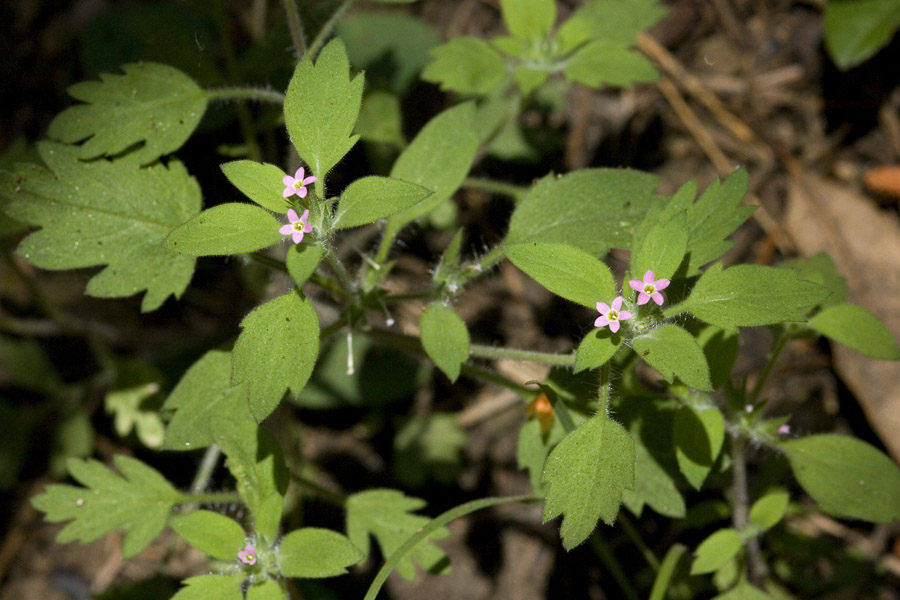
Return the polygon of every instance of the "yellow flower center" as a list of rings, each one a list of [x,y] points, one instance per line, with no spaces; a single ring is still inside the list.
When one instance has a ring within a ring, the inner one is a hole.
[[[302,221],[298,221],[294,223],[293,222],[292,226],[295,231],[302,232],[305,226],[304,222]]]
[[[302,180],[295,180],[292,187],[296,190],[300,189],[300,188],[304,187]]]
[[[254,553],[249,553],[245,555],[245,559],[248,563],[252,563],[256,561],[256,557]]]
[[[657,292],[656,291],[656,287],[654,285],[650,284],[646,284],[643,288],[643,292],[648,295],[652,295]]]
[[[618,313],[616,310],[612,309],[606,314],[607,319],[610,321],[617,321],[618,319]]]

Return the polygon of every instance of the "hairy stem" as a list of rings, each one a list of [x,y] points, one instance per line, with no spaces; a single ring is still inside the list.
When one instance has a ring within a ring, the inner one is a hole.
[[[471,344],[470,349],[470,355],[484,358],[505,359],[531,362],[556,366],[573,366],[575,363],[575,356],[573,353],[561,354],[522,350],[475,344]]]
[[[225,87],[205,90],[208,100],[251,100],[282,105],[285,97],[283,93],[271,89],[258,87]]]
[[[297,4],[294,0],[283,0],[283,4],[287,19],[288,26],[290,31],[297,61],[301,60],[306,52],[306,42],[300,13]]]
[[[190,494],[195,495],[202,494],[208,487],[209,482],[221,456],[221,450],[217,444],[211,444],[206,450],[194,478],[190,487]]]
[[[314,60],[318,53],[324,45],[337,23],[356,0],[345,0],[322,27],[310,45],[307,51]]]
[[[732,519],[733,527],[740,532],[748,525],[750,500],[747,476],[747,439],[741,431],[732,434],[732,484],[734,500]],[[758,537],[752,537],[745,542],[749,580],[756,585],[760,585],[765,578],[768,570],[762,556]]]
[[[750,405],[755,406],[758,401],[762,391],[780,354],[790,339],[790,335],[784,333],[779,338],[767,356],[766,362],[760,374],[748,399]]]

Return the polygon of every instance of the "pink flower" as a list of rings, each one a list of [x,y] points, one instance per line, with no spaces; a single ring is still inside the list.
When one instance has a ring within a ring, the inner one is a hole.
[[[618,331],[620,327],[619,321],[622,321],[631,318],[631,312],[620,310],[623,302],[623,297],[619,296],[612,303],[612,307],[602,302],[597,302],[596,307],[601,316],[596,319],[594,323],[595,327],[603,327],[608,325],[610,330],[614,333]]]
[[[245,564],[249,565],[253,565],[257,562],[257,557],[253,546],[249,544],[245,546],[244,550],[238,553],[238,558]]]
[[[305,198],[308,192],[305,186],[316,181],[316,177],[312,176],[304,178],[305,172],[304,168],[300,167],[295,173],[294,178],[286,174],[283,178],[283,184],[286,186],[283,192],[283,197],[287,198],[295,194],[300,198]]]
[[[637,303],[639,305],[647,304],[651,298],[658,305],[662,305],[664,301],[663,296],[659,292],[669,286],[671,280],[665,279],[654,280],[654,272],[651,270],[647,270],[643,277],[643,281],[635,280],[630,280],[629,284],[632,289],[639,292]]]
[[[278,231],[283,235],[292,235],[294,244],[298,244],[303,240],[304,234],[312,232],[312,227],[307,221],[309,214],[309,210],[305,210],[300,218],[294,209],[288,209],[287,214],[290,223],[282,226]]]
[[[786,435],[790,433],[790,425],[786,424],[782,424],[778,429],[778,434],[781,435]]]

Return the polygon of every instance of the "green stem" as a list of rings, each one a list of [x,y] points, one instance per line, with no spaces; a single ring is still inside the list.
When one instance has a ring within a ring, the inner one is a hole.
[[[767,356],[766,362],[760,374],[748,399],[750,405],[755,406],[766,383],[777,359],[791,337],[788,333],[784,333],[779,338]]]
[[[530,362],[555,366],[573,366],[575,363],[575,354],[571,353],[567,354],[561,354],[540,352],[534,351],[513,349],[475,344],[470,345],[470,355],[483,358],[505,359]]]
[[[669,548],[665,556],[662,564],[659,569],[650,595],[649,600],[664,600],[671,581],[676,571],[678,564],[687,552],[687,548],[680,544],[675,544]]]
[[[599,405],[598,412],[608,416],[609,392],[610,371],[609,360],[601,366],[599,374],[598,405]]]
[[[295,0],[283,0],[283,4],[291,34],[293,44],[297,61],[300,62],[306,51],[306,42],[300,13]]]
[[[204,492],[207,488],[213,472],[221,455],[221,450],[217,444],[211,444],[206,450],[199,467],[190,487],[190,493],[195,496]]]
[[[623,596],[629,600],[638,600],[640,598],[621,564],[617,560],[613,551],[607,542],[599,534],[596,529],[590,536],[589,540],[592,548],[606,568],[618,584]]]
[[[464,180],[461,187],[480,190],[507,196],[511,197],[518,202],[527,193],[528,189],[518,186],[484,178],[469,177]]]
[[[208,100],[252,100],[282,105],[284,101],[284,95],[280,92],[266,88],[252,87],[226,87],[222,88],[210,89],[205,90],[206,94]]]
[[[350,7],[354,4],[355,0],[345,0],[322,27],[310,45],[307,51],[311,58],[315,59],[318,53],[324,45],[337,23],[343,16]]]
[[[326,243],[324,257],[334,272],[345,296],[353,296],[355,292],[355,286],[350,275],[343,264],[330,245]]]
[[[639,550],[647,563],[654,571],[658,571],[660,567],[660,563],[658,558],[644,541],[639,531],[635,526],[627,515],[624,510],[620,510],[616,523],[629,539]]]
[[[738,429],[732,435],[731,443],[732,465],[732,488],[734,500],[732,515],[732,525],[739,532],[743,532],[749,523],[749,515],[750,499],[747,475],[747,445],[748,441],[743,432]],[[745,543],[749,580],[758,586],[766,577],[768,570],[762,556],[758,537],[754,536],[746,539]]]
[[[499,385],[511,391],[528,400],[537,395],[536,391],[516,383],[509,379],[495,372],[474,365],[464,364],[461,367],[461,372],[468,376],[480,379],[483,381]]]
[[[247,255],[250,259],[269,268],[284,273],[288,273],[287,268],[285,263],[260,252],[254,252]]]
[[[292,470],[290,474],[293,480],[297,482],[300,486],[313,492],[323,499],[337,506],[342,507],[346,506],[347,496],[334,492],[322,486],[316,482]]]
[[[501,246],[497,246],[477,262],[478,267],[477,272],[485,272],[491,268],[495,264],[501,261],[506,257],[504,248]]]

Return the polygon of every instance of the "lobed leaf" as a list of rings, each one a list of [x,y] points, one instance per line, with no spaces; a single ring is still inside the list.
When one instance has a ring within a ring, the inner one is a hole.
[[[162,243],[168,233],[200,210],[201,199],[199,186],[178,161],[141,168],[134,154],[114,160],[80,161],[78,148],[45,141],[37,147],[48,169],[32,165],[20,165],[16,173],[0,173],[0,195],[5,195],[10,202],[3,209],[13,218],[42,228],[23,239],[18,253],[39,268],[58,270],[103,266],[107,267],[90,279],[86,290],[89,295],[100,297],[125,297],[146,290],[141,306],[143,312],[158,309],[169,295],[180,297],[192,277],[195,263],[193,258],[174,253]]]
[[[617,295],[615,282],[611,273],[604,263],[582,249],[564,244],[532,242],[505,246],[505,253],[511,262],[551,292],[563,298],[593,309],[599,301],[611,302]]]
[[[638,33],[652,25],[666,13],[667,9],[659,5],[657,0],[629,0],[625,2],[618,0],[588,0],[580,7],[560,26],[557,36],[557,41],[562,52],[569,52],[591,40],[605,40],[625,47],[633,45]]]
[[[301,392],[312,372],[319,353],[319,323],[314,306],[296,290],[257,307],[240,323],[243,330],[235,343],[232,353],[233,367],[231,381],[233,386],[244,383],[252,415],[260,421],[269,415],[281,401],[286,391],[296,398]]]
[[[721,263],[716,263],[703,274],[693,288],[689,297],[676,308],[688,311],[704,322],[726,329],[742,326],[754,326],[774,324],[786,321],[805,321],[807,313],[830,293],[821,286],[802,279],[795,271],[755,265],[739,265],[723,270]]]
[[[232,575],[201,575],[188,578],[184,580],[184,585],[170,600],[243,600],[241,585],[244,578],[244,573],[237,573]]]
[[[818,503],[821,509],[834,515],[880,523],[886,523],[900,518],[900,470],[890,458],[869,444],[851,437],[834,434],[820,434],[799,439],[779,442],[776,446],[786,453],[796,478],[805,491]]]
[[[614,522],[625,490],[633,487],[634,479],[635,451],[633,439],[623,427],[600,413],[582,424],[560,442],[547,459],[543,480],[547,487],[543,518],[545,522],[564,514],[560,532],[564,546],[568,551],[586,540],[595,528],[599,519],[610,525]]]
[[[452,308],[438,304],[432,304],[423,313],[420,318],[420,327],[422,344],[427,354],[452,382],[459,377],[461,366],[469,359],[470,345],[469,332],[462,320]]]
[[[652,62],[637,52],[607,40],[596,40],[586,44],[576,51],[567,63],[564,72],[566,79],[594,88],[610,85],[620,87],[630,87],[637,83],[655,81],[660,76]]]
[[[113,460],[121,473],[121,477],[96,460],[69,459],[67,463],[71,476],[86,487],[55,484],[48,485],[44,492],[32,499],[32,506],[45,513],[45,519],[50,522],[70,521],[56,537],[61,544],[76,541],[87,543],[115,530],[126,531],[121,554],[127,558],[136,555],[148,547],[165,528],[172,507],[183,500],[182,495],[158,472],[139,460],[123,455],[116,455]]]
[[[433,412],[427,415],[414,416],[402,423],[393,441],[394,474],[400,483],[408,487],[422,487],[430,478],[445,484],[454,482],[462,468],[462,449],[466,439],[466,432],[457,422],[455,413]]]
[[[373,489],[351,495],[345,504],[347,534],[350,541],[365,554],[369,554],[369,535],[375,537],[383,556],[389,557],[409,538],[419,531],[431,520],[427,517],[411,514],[427,505],[424,500],[407,496],[402,491],[387,489]],[[408,581],[414,581],[416,573],[414,559],[424,570],[435,573],[449,571],[449,562],[445,553],[431,542],[447,537],[451,533],[442,526],[427,537],[425,542],[419,545],[398,561],[396,568],[399,574]]]
[[[310,527],[292,531],[283,539],[278,549],[278,563],[282,575],[301,578],[321,578],[337,576],[346,573],[346,567],[358,563],[365,555],[344,536],[331,530]]]
[[[671,384],[675,375],[687,385],[699,390],[712,391],[709,375],[709,368],[702,350],[694,337],[678,325],[664,324],[634,338],[633,347],[638,356],[657,371]]]
[[[246,592],[246,600],[290,600],[284,594],[278,583],[272,579],[266,579],[263,582],[251,585]]]
[[[646,234],[633,244],[630,265],[631,278],[641,279],[646,271],[652,270],[656,279],[667,278],[672,278],[682,263],[688,245],[689,235],[684,214],[680,213],[664,222],[660,222],[650,227]]]
[[[189,77],[174,67],[154,62],[142,62],[123,65],[124,75],[102,74],[100,82],[81,82],[69,87],[68,94],[85,103],[64,109],[51,123],[47,132],[50,137],[69,144],[86,141],[75,150],[79,159],[116,155],[143,141],[142,146],[135,150],[133,159],[140,165],[146,165],[180,148],[193,132],[204,113],[208,99],[207,93]]]
[[[290,81],[286,92],[284,105],[285,123],[292,141],[300,156],[319,180],[315,183],[318,191],[324,190],[323,181],[327,174],[355,144],[359,136],[352,134],[361,105],[364,78],[362,73],[351,79],[347,54],[343,43],[335,38],[323,48],[314,63],[309,54],[299,63]]]
[[[334,223],[337,228],[341,229],[361,226],[386,218],[415,206],[433,194],[431,190],[416,184],[390,177],[368,176],[355,181],[348,186],[341,195],[340,201]]]
[[[431,61],[423,70],[421,76],[423,80],[439,84],[443,90],[449,90],[464,94],[485,95],[489,94],[501,85],[506,77],[506,69],[503,58],[489,43],[479,38],[468,36],[460,36],[430,50]]]

